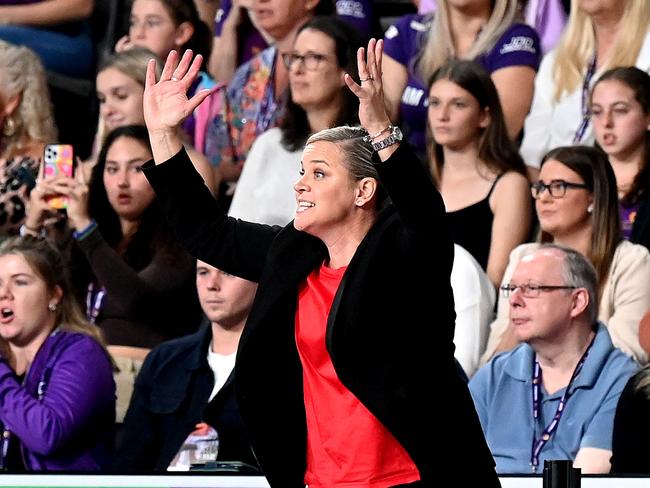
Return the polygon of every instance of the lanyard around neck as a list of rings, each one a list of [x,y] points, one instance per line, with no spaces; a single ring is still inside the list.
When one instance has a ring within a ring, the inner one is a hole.
[[[589,108],[589,95],[591,82],[596,70],[597,59],[596,54],[594,54],[583,80],[581,107],[581,122],[574,135],[572,144],[579,144],[583,138],[587,128],[589,125],[591,116]]]
[[[93,324],[95,324],[101,310],[106,293],[105,288],[98,285],[95,291],[95,286],[92,282],[88,285],[86,301],[86,315],[88,320]]]
[[[572,384],[582,369],[595,339],[595,333],[594,336],[577,364],[561,398],[555,413],[550,423],[544,429],[540,437],[536,439],[534,426],[533,427],[533,433],[531,453],[531,464],[533,473],[536,472],[539,462],[539,456],[545,445],[548,442],[555,431],[565,410],[566,404],[571,394],[570,391]],[[538,418],[541,405],[541,395],[542,373],[539,363],[535,356],[532,382],[533,416],[534,425],[536,424]]]

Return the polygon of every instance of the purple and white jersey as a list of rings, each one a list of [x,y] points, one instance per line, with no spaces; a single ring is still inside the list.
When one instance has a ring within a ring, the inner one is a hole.
[[[410,14],[401,18],[384,33],[384,50],[387,55],[407,68],[408,74],[407,84],[400,103],[400,116],[402,129],[418,154],[425,154],[428,98],[425,80],[421,80],[414,70],[418,56],[425,44],[433,19],[433,15]],[[529,66],[537,71],[540,62],[541,52],[539,37],[533,28],[525,24],[515,23],[508,28],[490,50],[478,56],[475,60],[490,73],[509,66]]]

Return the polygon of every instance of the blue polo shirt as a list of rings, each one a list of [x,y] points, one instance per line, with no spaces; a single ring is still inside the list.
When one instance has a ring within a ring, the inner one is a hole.
[[[534,352],[528,344],[522,343],[513,350],[497,356],[477,372],[470,382],[469,386],[487,442],[495,459],[497,473],[531,473],[531,450],[533,435],[538,439],[545,427],[552,421],[565,388],[550,395],[542,387],[541,409],[537,420],[533,420],[532,385]],[[638,370],[638,365],[621,351],[614,347],[607,329],[600,323],[594,342],[582,370],[571,385],[564,412],[557,428],[540,453],[538,472],[543,468],[544,460],[574,460],[579,448],[586,447],[611,450],[613,422],[618,399],[627,381]]]

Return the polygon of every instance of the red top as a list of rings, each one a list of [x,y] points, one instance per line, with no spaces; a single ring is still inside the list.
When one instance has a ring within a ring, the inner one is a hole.
[[[312,272],[300,289],[298,308],[296,314],[296,341],[303,369],[304,395],[307,425],[307,468],[304,481],[311,488],[323,488],[335,486],[339,488],[381,488],[418,481],[420,477],[417,468],[406,451],[390,433],[358,399],[339,381],[326,348],[325,337],[328,317],[335,294],[347,267],[331,269],[322,265],[319,270]]]

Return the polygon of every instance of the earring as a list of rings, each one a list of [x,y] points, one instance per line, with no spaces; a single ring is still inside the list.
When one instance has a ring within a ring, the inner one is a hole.
[[[590,204],[587,209],[587,211],[590,215],[593,211],[593,204]]]
[[[361,199],[357,199],[355,203],[356,203],[356,205],[360,206],[364,203],[363,202]]]
[[[2,131],[4,136],[9,137],[13,136],[16,132],[17,126],[17,124],[14,118],[10,116],[6,117],[3,124]]]
[[[48,304],[48,308],[51,312],[55,312],[57,308],[57,303],[53,303],[55,302]]]

